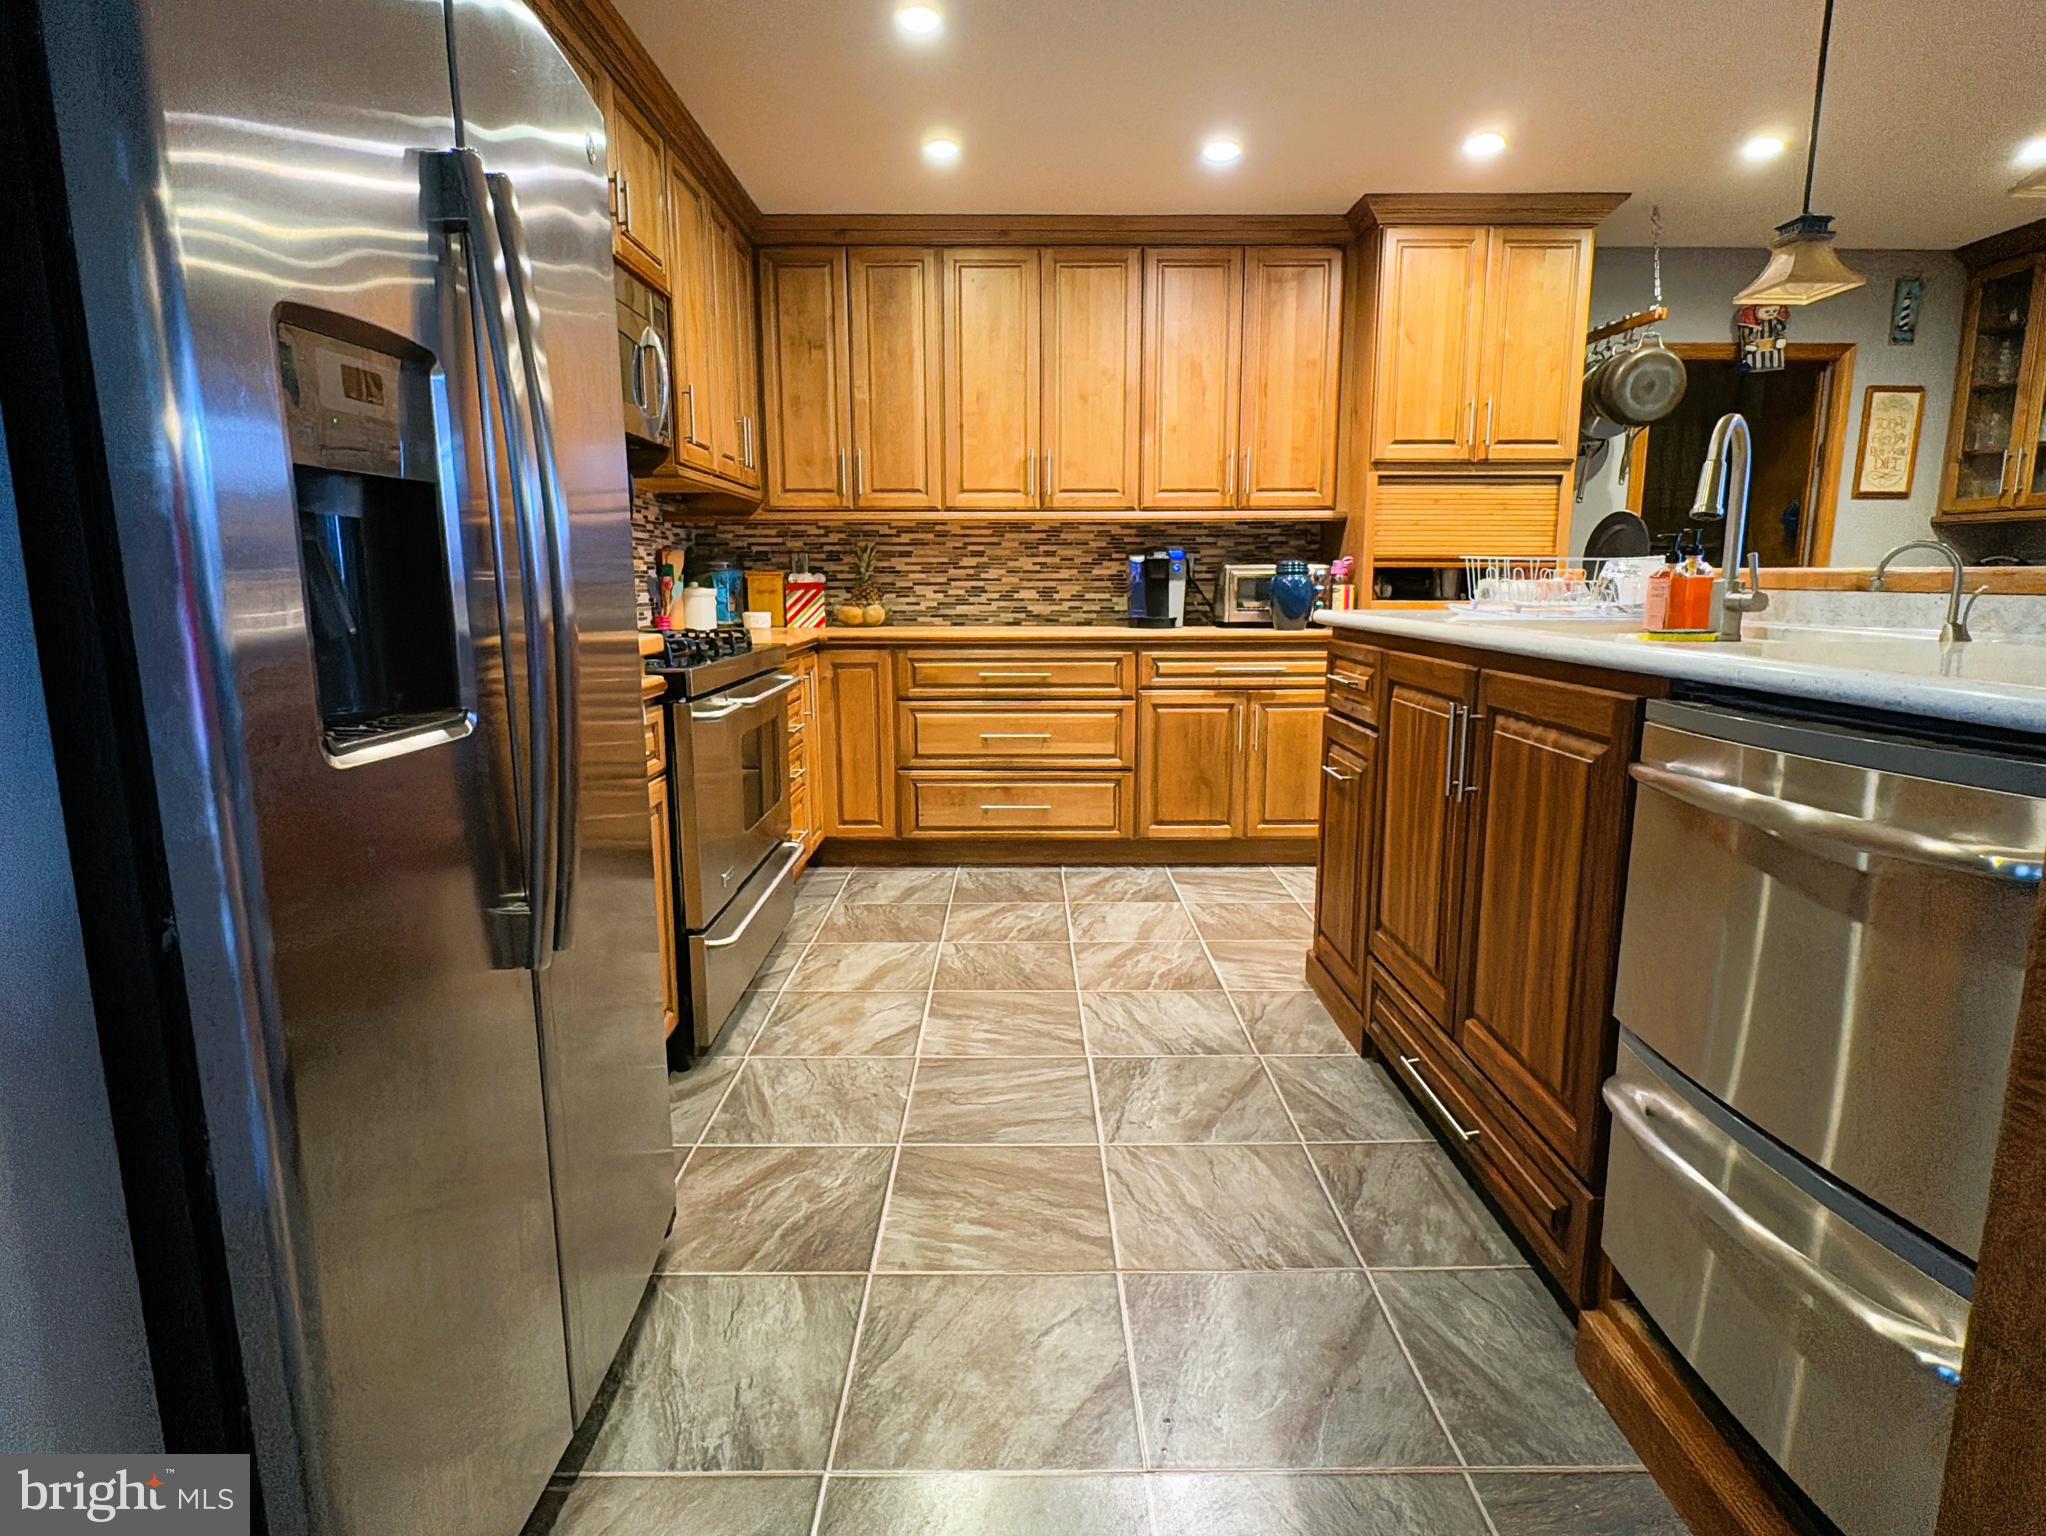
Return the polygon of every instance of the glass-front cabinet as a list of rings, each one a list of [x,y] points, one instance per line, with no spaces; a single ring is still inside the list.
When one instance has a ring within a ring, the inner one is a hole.
[[[2046,252],[2003,262],[1976,273],[1972,281],[1962,344],[1941,509],[1944,514],[1989,513],[2046,508],[2046,424],[2046,348],[2040,340],[2046,310]]]

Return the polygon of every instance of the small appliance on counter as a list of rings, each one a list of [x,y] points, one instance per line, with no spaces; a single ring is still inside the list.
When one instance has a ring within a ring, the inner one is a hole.
[[[1234,563],[1221,566],[1215,608],[1216,623],[1227,625],[1271,625],[1274,621],[1273,584],[1280,567],[1273,563]],[[1326,587],[1330,572],[1328,563],[1285,561],[1285,565],[1300,565],[1312,588],[1318,591]]]
[[[1184,549],[1174,548],[1128,556],[1127,585],[1129,622],[1134,626],[1152,628],[1176,627],[1185,624],[1186,594],[1191,581],[1192,558]]]

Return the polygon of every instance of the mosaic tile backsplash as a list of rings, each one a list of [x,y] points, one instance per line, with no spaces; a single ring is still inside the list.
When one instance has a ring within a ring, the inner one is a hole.
[[[635,569],[642,626],[651,622],[643,580],[657,548],[687,546],[708,560],[726,559],[743,568],[788,570],[791,555],[800,552],[827,578],[829,601],[835,604],[849,587],[854,545],[872,539],[879,547],[877,579],[892,623],[1115,623],[1124,620],[1126,556],[1130,553],[1177,545],[1193,553],[1195,580],[1209,593],[1220,564],[1296,558],[1319,560],[1335,525],[1312,522],[1175,524],[1165,517],[1154,523],[1002,522],[892,523],[883,518],[854,521],[841,513],[803,522],[702,524],[668,521],[653,496],[635,495],[633,510]]]

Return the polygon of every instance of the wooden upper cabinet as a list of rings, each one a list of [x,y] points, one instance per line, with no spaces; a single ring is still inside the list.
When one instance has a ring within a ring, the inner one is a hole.
[[[1246,777],[1242,836],[1269,838],[1312,837],[1318,826],[1324,707],[1322,690],[1313,690],[1254,692],[1248,698],[1250,749],[1245,764]]]
[[[759,368],[753,250],[747,240],[727,224],[719,220],[715,225],[712,362],[718,413],[714,438],[716,473],[740,485],[757,489],[761,484],[761,458],[758,428]]]
[[[1476,435],[1477,336],[1486,270],[1487,230],[1474,227],[1387,229],[1382,235],[1373,394],[1373,455],[1380,461],[1438,462],[1470,459]]]
[[[846,482],[848,399],[847,261],[843,249],[802,248],[762,252],[760,301],[763,344],[766,486],[766,500],[777,507],[835,507],[843,505]]]
[[[717,464],[719,398],[714,359],[717,265],[723,250],[717,234],[718,219],[705,192],[678,167],[670,177],[670,262],[673,281],[671,314],[675,407],[675,457],[680,465],[713,473]]]
[[[847,480],[848,505],[865,509],[929,509],[941,505],[943,449],[940,428],[940,282],[938,254],[930,249],[856,248],[849,253],[849,304],[851,379],[851,463]]]
[[[1242,251],[1238,248],[1147,249],[1145,256],[1143,349],[1141,505],[1161,509],[1222,509],[1235,505],[1242,324]]]
[[[1332,248],[1252,248],[1246,256],[1242,372],[1242,454],[1237,505],[1254,509],[1328,508],[1334,506],[1340,358],[1342,250]]]
[[[945,506],[963,509],[1025,509],[1037,507],[1040,394],[1040,261],[1036,249],[947,249],[942,254],[944,359],[943,365]]]
[[[1477,457],[1491,461],[1569,461],[1575,457],[1592,266],[1592,236],[1589,230],[1502,226],[1491,231],[1480,356]]]
[[[1637,704],[1633,698],[1604,690],[1486,670],[1472,721],[1471,776],[1475,806],[1465,905],[1457,1044],[1556,1151],[1587,1177],[1596,1171],[1595,1116],[1611,1000],[1609,966],[1587,961],[1614,951],[1625,844],[1627,771]]]
[[[607,122],[616,255],[661,287],[667,287],[667,216],[665,206],[667,175],[663,141],[658,131],[623,93],[610,91]]]
[[[1385,684],[1379,742],[1380,810],[1377,823],[1378,876],[1370,944],[1372,955],[1403,985],[1447,1040],[1455,966],[1463,819],[1452,781],[1460,718],[1473,697],[1478,672],[1465,665],[1399,652],[1386,653]]]
[[[1055,509],[1131,509],[1137,505],[1142,347],[1142,258],[1139,250],[1095,249],[1049,249],[1042,254],[1044,369],[1042,505]]]

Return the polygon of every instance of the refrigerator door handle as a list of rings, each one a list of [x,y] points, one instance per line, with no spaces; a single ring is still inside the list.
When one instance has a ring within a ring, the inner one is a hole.
[[[470,287],[488,352],[488,377],[479,381],[499,402],[509,467],[523,594],[532,611],[525,626],[528,738],[525,817],[525,867],[530,924],[524,960],[529,969],[545,969],[551,960],[554,919],[558,742],[552,702],[559,691],[555,670],[554,618],[550,600],[549,541],[541,519],[542,476],[528,445],[534,442],[527,385],[531,371],[513,368],[509,264],[502,246],[482,163],[472,149],[456,148],[422,155],[434,223],[464,234],[470,272]]]
[[[525,237],[512,180],[503,173],[490,173],[485,178],[503,256],[510,302],[531,406],[529,419],[548,549],[547,570],[551,584],[549,631],[554,645],[556,800],[552,829],[553,922],[551,934],[542,929],[555,950],[567,949],[572,940],[572,921],[579,852],[580,802],[578,628],[573,595],[567,501],[559,476],[539,308],[532,301]],[[659,351],[665,400],[668,372],[664,349]]]

